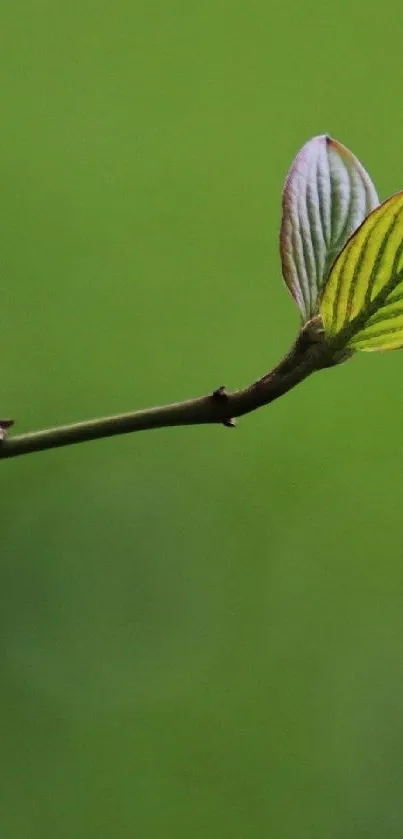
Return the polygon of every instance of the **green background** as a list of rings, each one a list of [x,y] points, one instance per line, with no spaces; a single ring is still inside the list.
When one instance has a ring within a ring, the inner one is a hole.
[[[160,839],[246,839],[271,836],[277,839],[401,839],[403,828],[403,444],[403,355],[361,355],[345,366],[317,374],[279,402],[241,420],[236,432],[217,427],[163,430],[34,455],[1,463],[1,553],[0,830],[5,839]],[[2,2],[0,20],[0,272],[1,414],[15,416],[19,431],[195,396],[219,386],[242,387],[273,365],[289,347],[298,326],[298,315],[280,277],[278,246],[281,188],[294,154],[310,136],[327,131],[353,149],[371,173],[382,198],[403,187],[401,2],[281,2],[78,0]]]

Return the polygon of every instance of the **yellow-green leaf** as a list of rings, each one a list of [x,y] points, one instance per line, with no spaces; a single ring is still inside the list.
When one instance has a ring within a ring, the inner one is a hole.
[[[399,348],[403,346],[403,191],[394,195],[374,210],[351,237],[333,265],[321,299],[320,311],[327,339],[333,339],[335,346],[367,351]]]

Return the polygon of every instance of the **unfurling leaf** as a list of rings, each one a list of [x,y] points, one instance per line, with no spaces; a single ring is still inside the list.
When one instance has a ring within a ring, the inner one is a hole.
[[[290,170],[283,193],[283,210],[280,241],[283,277],[302,314],[305,321],[317,313],[319,297],[333,263],[350,236],[379,202],[375,188],[369,176],[357,158],[345,146],[324,134],[314,138],[305,144],[296,157]]]
[[[398,192],[374,210],[350,239],[333,266],[320,303],[320,311],[327,340],[333,341],[339,348],[344,346],[356,350],[377,350],[396,349],[403,346],[403,192]]]

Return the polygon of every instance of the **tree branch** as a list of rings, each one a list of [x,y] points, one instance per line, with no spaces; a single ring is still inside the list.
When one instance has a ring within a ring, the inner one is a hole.
[[[206,424],[223,424],[227,426],[235,426],[235,418],[253,411],[277,399],[315,371],[332,363],[330,349],[312,330],[305,327],[288,355],[269,373],[245,389],[229,393],[222,387],[205,396],[178,403],[52,428],[9,437],[4,432],[10,421],[0,421],[5,438],[0,441],[0,459],[15,457],[26,454],[112,436],[163,427]]]

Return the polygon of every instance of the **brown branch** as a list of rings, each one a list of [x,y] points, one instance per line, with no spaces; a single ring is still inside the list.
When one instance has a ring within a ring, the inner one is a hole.
[[[179,403],[103,418],[12,436],[5,435],[0,444],[0,458],[10,458],[26,454],[112,436],[163,427],[206,424],[223,424],[227,426],[235,426],[235,418],[253,411],[277,399],[315,371],[332,363],[330,349],[313,332],[305,327],[289,354],[269,373],[245,389],[230,393],[222,386],[211,394]],[[3,428],[9,425],[9,421],[4,421]]]

